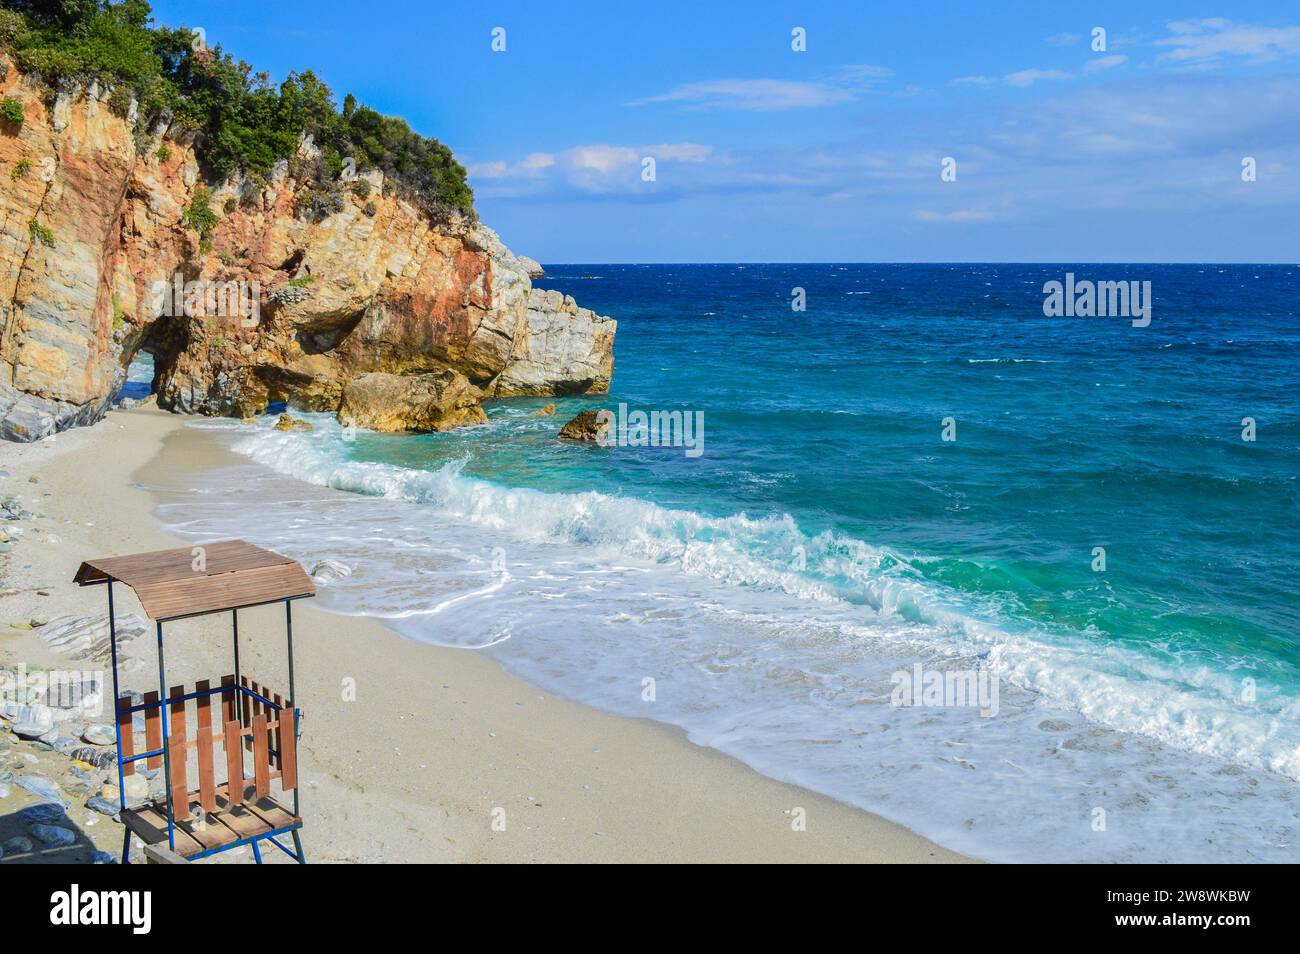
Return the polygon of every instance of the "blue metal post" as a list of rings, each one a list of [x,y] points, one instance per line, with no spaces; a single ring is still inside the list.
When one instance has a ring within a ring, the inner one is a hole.
[[[285,600],[288,659],[289,691],[289,701],[288,708],[293,709],[293,716],[295,739],[297,739],[297,715],[294,664],[291,601]],[[300,803],[300,784],[294,788],[294,815],[301,818]]]
[[[240,665],[239,637],[237,608],[232,611],[233,638],[234,666],[235,684],[237,687],[240,683],[241,670]]]
[[[160,704],[162,715],[163,742],[169,848],[175,849],[174,807],[172,801],[172,780],[170,750],[170,735],[165,674],[162,622],[158,622],[156,626],[160,693]]]
[[[120,696],[115,626],[115,613],[113,591],[113,579],[109,578],[107,582],[113,688],[113,715],[117,748],[117,766],[119,781],[119,819],[125,810],[124,767],[122,756],[122,739],[121,724],[117,711],[120,704]],[[130,830],[126,829],[123,821],[125,831],[122,864],[129,864]]]

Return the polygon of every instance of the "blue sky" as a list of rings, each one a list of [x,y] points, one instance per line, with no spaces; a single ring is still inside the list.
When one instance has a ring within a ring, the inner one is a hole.
[[[1133,261],[1300,262],[1300,6],[1293,2],[1005,3],[729,3],[654,3],[204,2],[155,2],[160,22],[203,27],[208,39],[276,77],[311,67],[334,87],[447,143],[469,169],[481,216],[517,251],[547,262],[829,261]],[[956,159],[956,181],[941,180],[943,158]],[[795,27],[806,30],[806,52],[790,49]],[[1256,181],[1242,182],[1244,157],[1255,159]],[[505,28],[505,52],[491,50],[495,27]],[[1105,29],[1106,50],[1092,50],[1094,27]],[[655,181],[642,179],[644,158],[655,158]]]

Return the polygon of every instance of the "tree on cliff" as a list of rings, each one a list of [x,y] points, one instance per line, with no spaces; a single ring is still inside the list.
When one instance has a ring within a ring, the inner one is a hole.
[[[324,160],[314,168],[294,170],[322,180],[337,176],[350,158],[359,173],[377,167],[423,209],[434,215],[449,209],[472,212],[473,196],[463,167],[440,141],[415,134],[403,119],[379,114],[347,97],[341,112],[329,87],[309,70],[292,74],[277,86],[247,63],[235,60],[218,46],[209,51],[200,37],[189,30],[155,26],[147,0],[0,0],[0,45],[10,50],[23,71],[38,75],[53,88],[63,83],[98,81],[117,91],[110,104],[125,114],[133,95],[138,105],[136,124],[140,136],[161,117],[169,120],[173,133],[193,132],[197,154],[212,176],[222,177],[238,172],[265,176],[278,160],[293,160],[302,135],[311,135]]]

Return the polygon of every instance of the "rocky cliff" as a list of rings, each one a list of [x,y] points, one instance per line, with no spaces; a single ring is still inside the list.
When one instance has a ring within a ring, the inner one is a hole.
[[[489,397],[604,392],[612,375],[615,322],[578,307],[571,297],[532,288],[529,271],[490,229],[465,216],[433,223],[374,172],[340,184],[323,203],[281,163],[268,178],[204,183],[193,147],[160,123],[145,136],[133,131],[134,107],[97,84],[53,93],[2,61],[0,96],[20,102],[24,121],[0,126],[0,437],[27,441],[100,418],[114,398],[137,351],[154,355],[157,398],[163,408],[190,413],[246,416],[282,400],[305,410],[337,410],[349,383],[367,373],[415,376],[451,369]],[[299,156],[310,159],[314,146],[305,139]],[[240,291],[241,311],[224,292]]]

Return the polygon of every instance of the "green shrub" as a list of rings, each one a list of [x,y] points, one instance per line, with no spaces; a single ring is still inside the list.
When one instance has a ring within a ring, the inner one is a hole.
[[[370,196],[372,189],[371,183],[368,180],[360,179],[353,183],[352,190],[353,194],[358,197],[364,199]]]
[[[52,248],[55,246],[55,237],[52,230],[38,222],[36,219],[30,219],[28,225],[29,233],[33,239],[40,242],[47,247]]]
[[[346,97],[340,110],[329,87],[310,71],[290,74],[279,86],[220,49],[193,51],[190,30],[154,26],[148,0],[3,0],[11,9],[0,10],[0,43],[10,49],[22,71],[41,76],[48,85],[97,79],[113,87],[116,96],[138,99],[138,126],[142,129],[159,116],[167,117],[175,129],[198,133],[198,156],[209,174],[220,178],[236,172],[268,174],[278,160],[294,160],[301,135],[310,134],[321,150],[323,162],[308,171],[318,193],[337,174],[345,157],[351,157],[359,170],[381,169],[402,194],[432,215],[454,210],[472,213],[473,198],[464,170],[444,144],[414,133],[401,118],[385,116]]]
[[[183,209],[182,218],[186,225],[198,232],[201,240],[207,241],[219,221],[218,217],[211,207],[211,194],[205,186],[200,186],[196,189],[190,204]]]
[[[299,288],[308,288],[314,281],[316,277],[310,274],[306,274],[292,279],[287,283],[288,287]]]
[[[116,116],[124,118],[128,116],[132,102],[134,98],[132,90],[124,85],[118,85],[112,89],[107,100],[110,109]]]
[[[21,178],[25,177],[31,168],[31,164],[28,159],[24,158],[19,160],[11,171],[10,175],[11,181],[16,181]]]
[[[22,104],[19,100],[12,98],[5,98],[0,104],[0,121],[10,125],[21,125],[24,120],[24,113]]]
[[[0,9],[0,43],[8,44],[27,29],[26,22],[21,13],[6,9]]]
[[[235,212],[238,207],[238,203],[235,197],[231,196],[226,199],[223,206],[224,211],[227,215]]]
[[[377,207],[374,201],[367,201],[364,206],[363,209],[364,214],[373,218],[377,213]]]
[[[164,144],[157,149],[156,156],[159,162],[164,163],[168,162],[171,157],[171,150]]]

